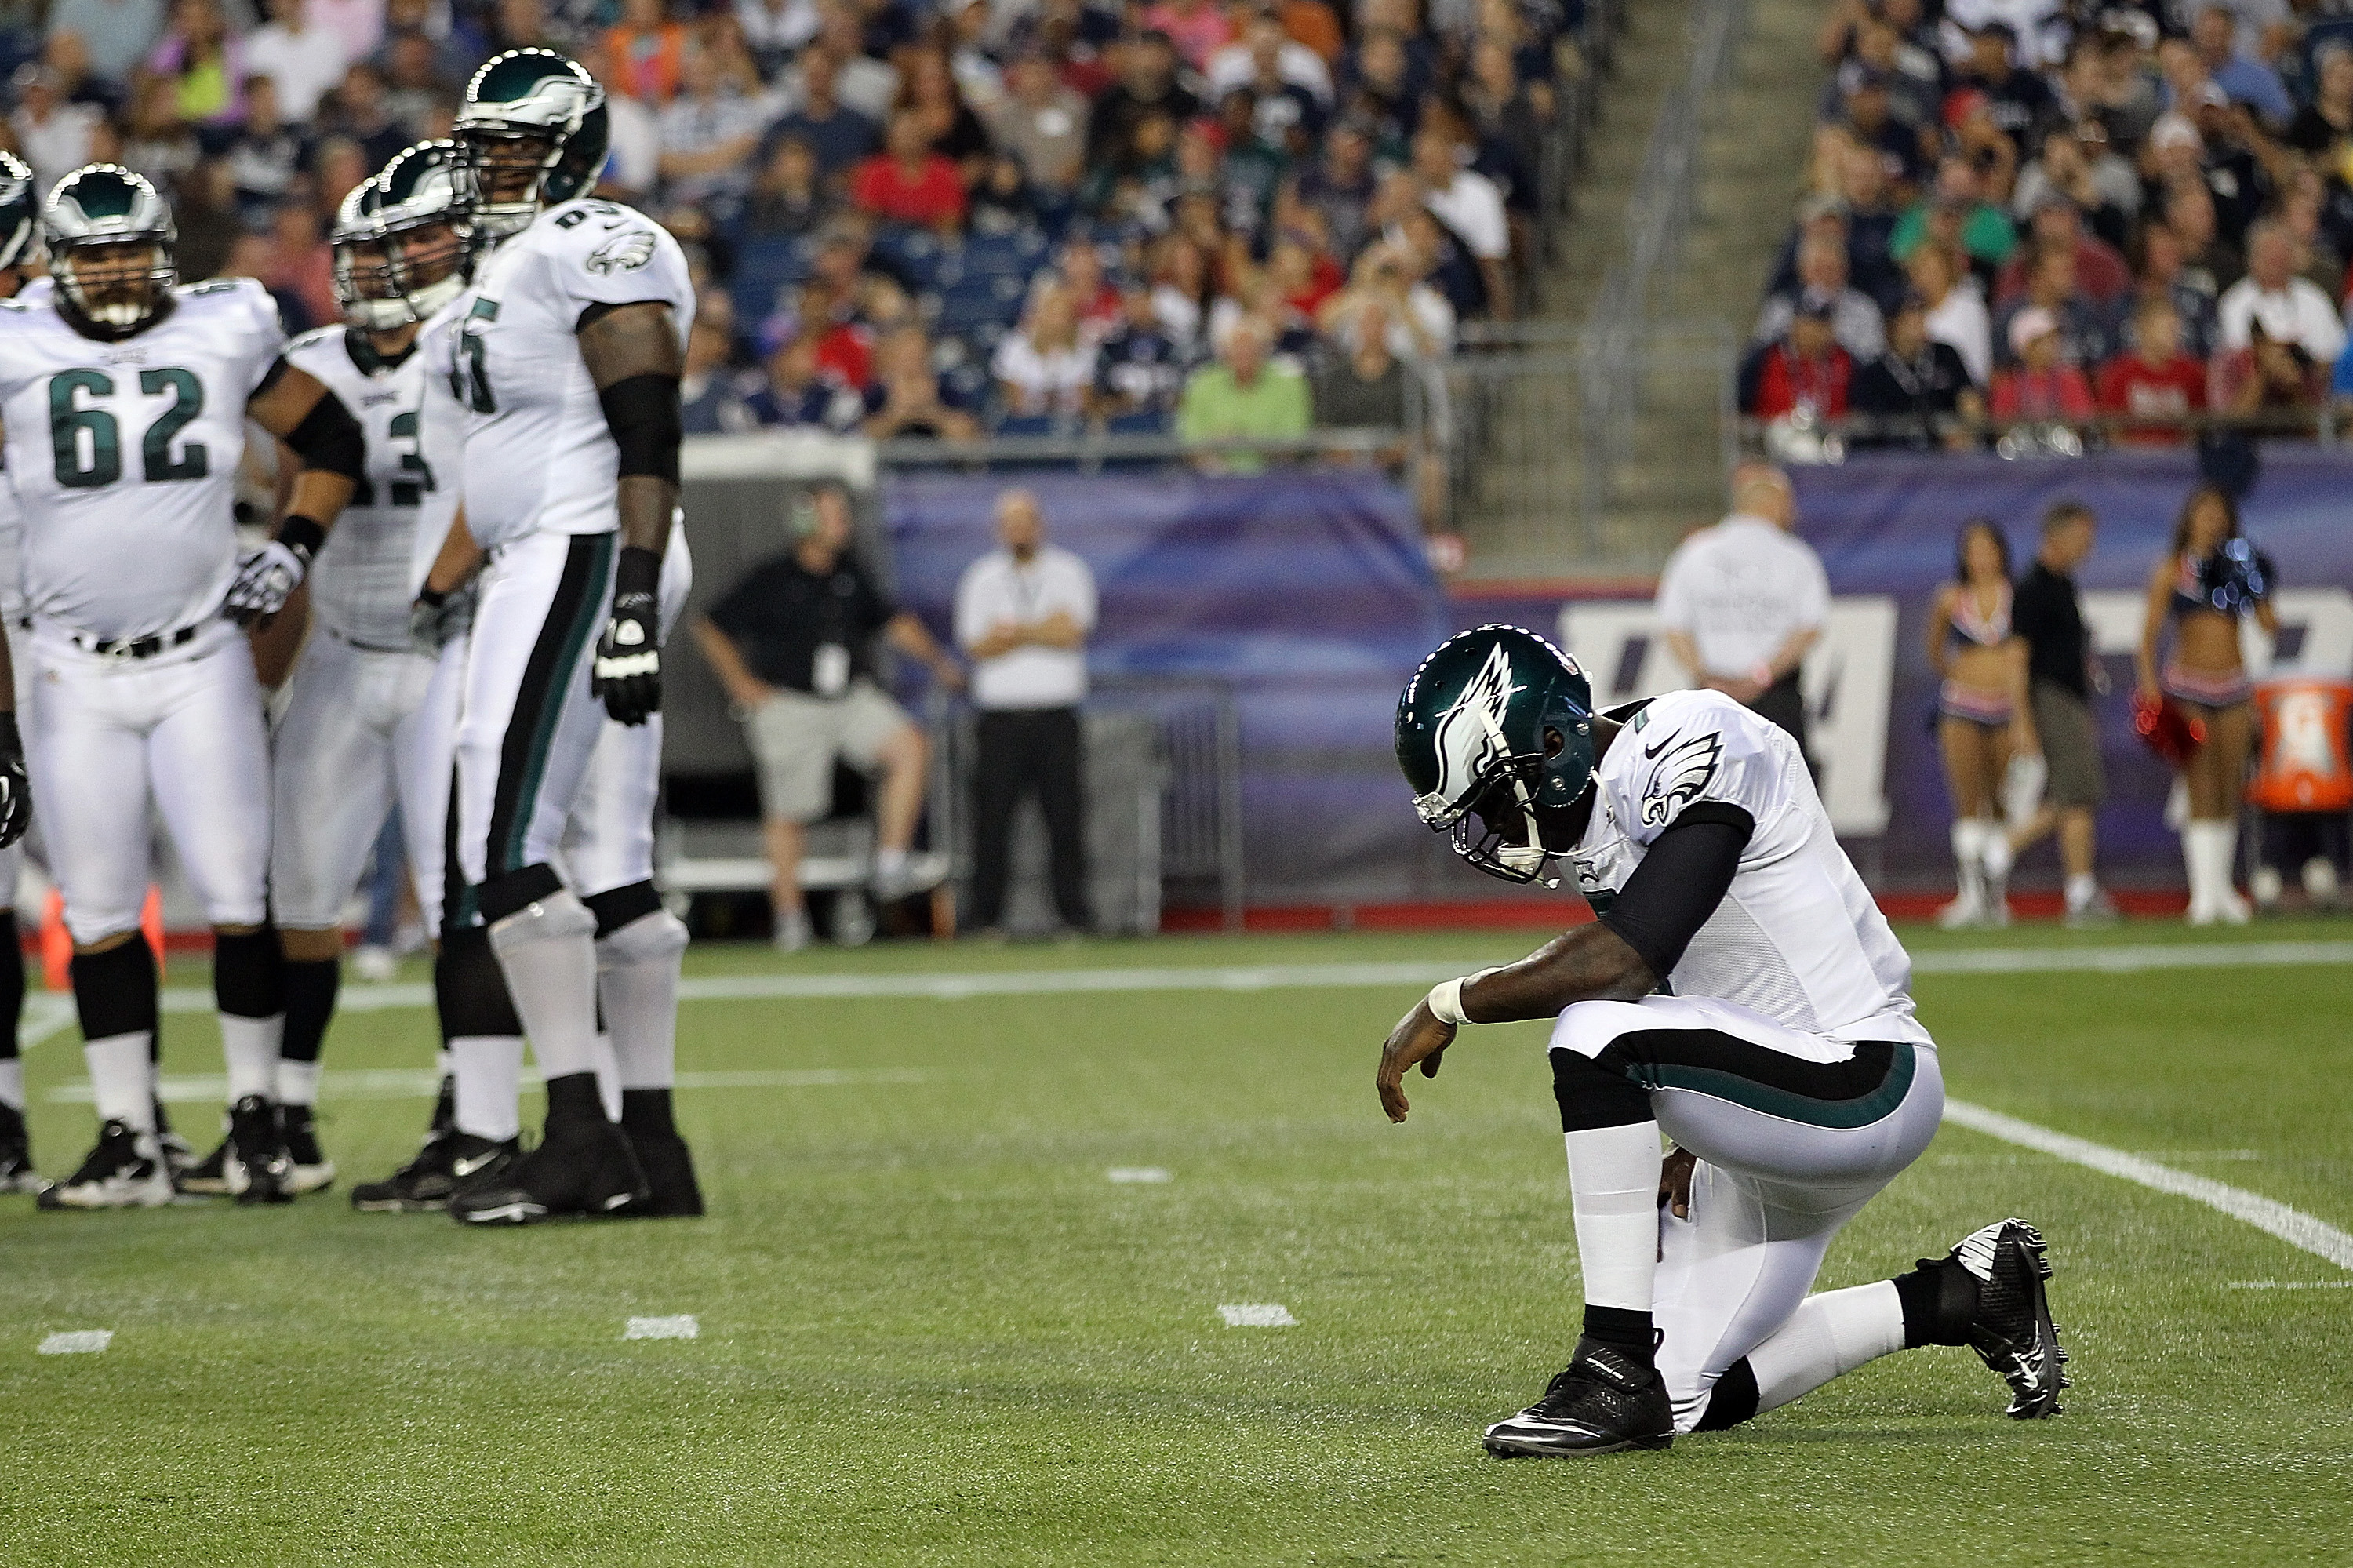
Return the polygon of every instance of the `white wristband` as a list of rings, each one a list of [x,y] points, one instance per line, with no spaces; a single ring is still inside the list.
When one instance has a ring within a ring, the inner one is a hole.
[[[1432,988],[1426,999],[1426,1004],[1436,1018],[1449,1025],[1458,1027],[1472,1022],[1462,1012],[1461,991],[1465,985],[1497,971],[1492,966],[1472,975],[1440,982]]]

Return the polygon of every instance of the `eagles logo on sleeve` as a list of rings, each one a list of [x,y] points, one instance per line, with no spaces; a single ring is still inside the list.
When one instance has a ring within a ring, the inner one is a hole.
[[[647,265],[653,258],[656,247],[655,237],[649,229],[633,229],[607,239],[587,258],[585,265],[588,270],[601,276],[609,276],[617,272],[636,270]]]
[[[1724,748],[1720,736],[1712,731],[1662,741],[1641,805],[1641,818],[1646,827],[1664,828],[1683,808],[1701,795],[1715,773]],[[1643,747],[1646,758],[1652,755],[1652,747]]]

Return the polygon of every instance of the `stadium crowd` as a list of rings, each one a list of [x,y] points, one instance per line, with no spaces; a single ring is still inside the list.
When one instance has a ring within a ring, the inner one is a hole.
[[[1844,419],[1848,444],[1974,447],[1990,440],[2010,454],[2080,452],[2087,437],[2133,444],[2180,444],[2200,425],[2275,435],[2314,434],[2353,391],[2345,304],[2353,254],[2353,9],[2331,0],[1840,0],[1827,9],[1819,48],[1834,72],[1821,100],[1807,181],[1741,372],[1740,402],[1785,457],[1822,456],[1820,429]]]
[[[183,281],[235,273],[264,280],[292,330],[337,320],[326,236],[342,196],[404,144],[447,134],[465,77],[495,50],[544,43],[579,57],[609,93],[614,144],[602,188],[655,215],[687,246],[702,296],[685,384],[690,432],[798,427],[906,439],[1071,432],[1082,424],[1190,436],[1305,437],[1316,426],[1401,427],[1412,375],[1450,351],[1461,321],[1507,317],[1533,237],[1539,170],[1584,16],[1577,0],[53,0],[44,27],[0,36],[0,70],[15,65],[2,143],[20,151],[44,185],[90,160],[117,160],[155,182],[177,215]]]

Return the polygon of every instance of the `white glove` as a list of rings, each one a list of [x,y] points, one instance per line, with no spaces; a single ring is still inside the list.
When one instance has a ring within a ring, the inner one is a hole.
[[[223,614],[243,627],[277,614],[307,575],[309,553],[273,539],[241,559],[224,602]]]

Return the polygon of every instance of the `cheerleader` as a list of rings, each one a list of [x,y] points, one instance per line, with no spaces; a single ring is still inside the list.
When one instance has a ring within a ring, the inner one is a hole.
[[[2002,783],[2012,758],[2041,755],[2030,703],[2026,699],[2027,646],[2011,630],[2010,562],[2006,538],[1991,522],[1978,517],[1963,524],[1957,545],[1956,580],[1941,587],[1933,600],[1927,625],[1927,658],[1940,680],[1937,732],[1954,810],[1951,842],[1958,874],[1959,895],[1938,914],[1941,925],[2008,924],[2006,884],[2012,855],[1999,808]]]

